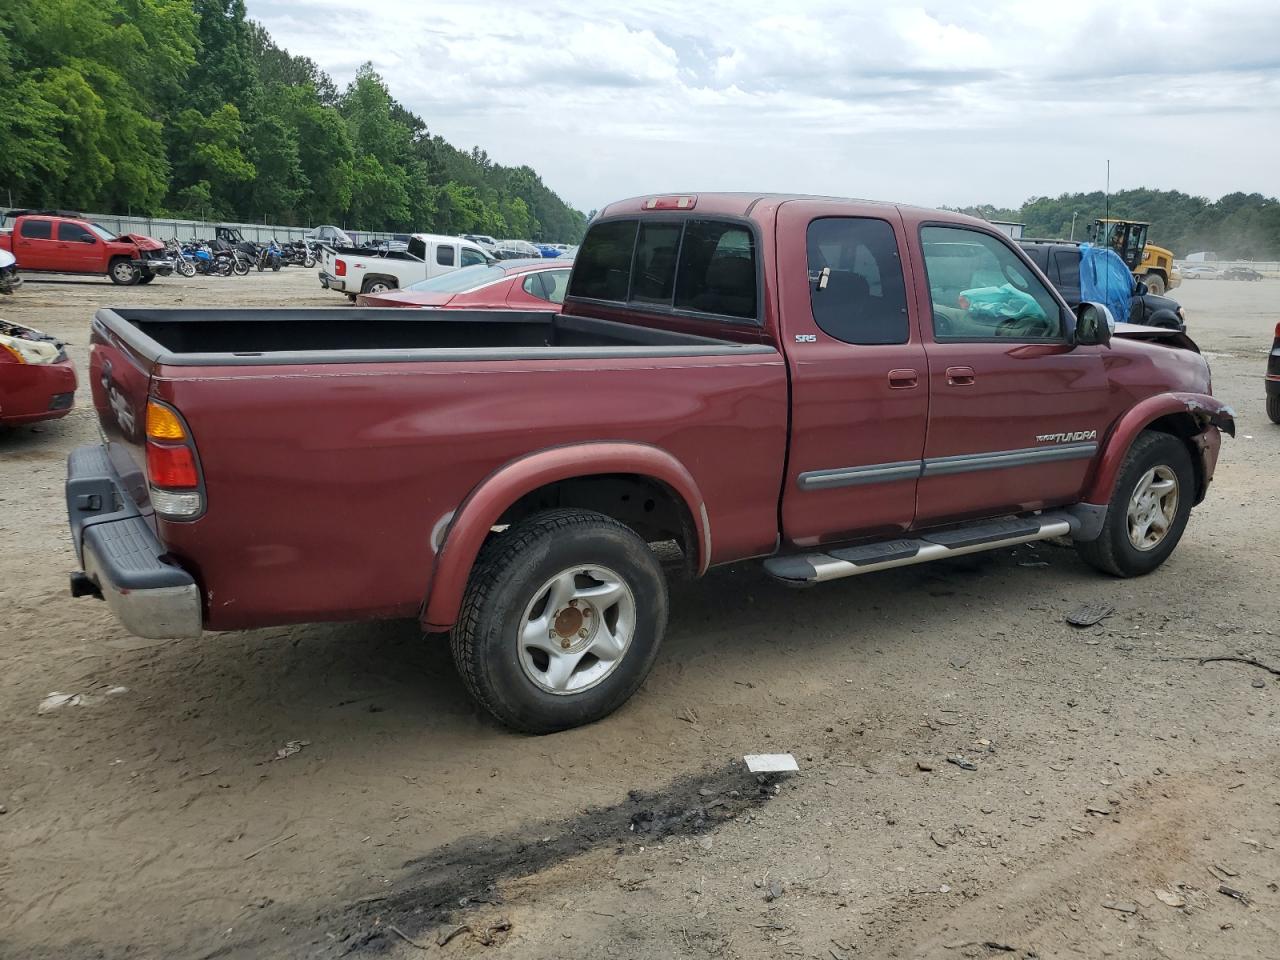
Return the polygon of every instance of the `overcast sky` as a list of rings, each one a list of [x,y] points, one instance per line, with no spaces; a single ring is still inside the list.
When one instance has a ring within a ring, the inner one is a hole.
[[[457,147],[479,145],[501,164],[529,163],[565,199],[584,211],[632,195],[669,191],[764,190],[853,196],[938,206],[987,202],[1016,206],[1031,196],[1103,188],[1106,158],[1112,159],[1112,189],[1149,185],[1215,197],[1234,190],[1280,194],[1280,1],[1161,4],[1028,0],[939,0],[933,3],[644,0],[624,4],[552,1],[447,3],[412,0],[248,0],[249,12],[290,52],[311,56],[343,86],[366,59],[385,77],[393,94]]]

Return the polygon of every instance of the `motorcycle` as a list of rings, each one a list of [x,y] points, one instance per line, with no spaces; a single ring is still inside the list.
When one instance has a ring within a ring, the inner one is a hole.
[[[10,251],[0,250],[0,294],[10,294],[23,282],[18,273],[16,259]]]
[[[175,238],[171,238],[165,245],[167,255],[174,261],[176,272],[185,278],[193,277],[197,272],[193,257],[188,254],[185,246]]]
[[[257,268],[260,273],[268,266],[276,273],[280,270],[284,260],[282,251],[274,238],[260,251],[257,262]]]
[[[317,261],[309,243],[304,240],[296,240],[286,243],[283,248],[285,265],[294,265],[309,268],[314,267]]]

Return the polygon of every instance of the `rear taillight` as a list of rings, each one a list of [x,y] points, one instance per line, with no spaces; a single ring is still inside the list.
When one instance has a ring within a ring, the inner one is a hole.
[[[184,422],[176,410],[157,400],[149,399],[146,410],[146,465],[150,499],[156,514],[175,519],[191,519],[202,513],[204,506],[203,487],[193,439]]]
[[[1280,322],[1278,322],[1276,326],[1274,335],[1278,339],[1280,339]]]
[[[345,260],[338,258],[340,259],[335,259],[334,266],[334,272],[335,276],[346,276],[347,272],[347,266]]]

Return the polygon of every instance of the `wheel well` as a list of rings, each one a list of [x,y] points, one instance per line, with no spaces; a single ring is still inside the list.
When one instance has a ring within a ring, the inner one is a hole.
[[[1204,466],[1200,450],[1194,439],[1203,429],[1189,412],[1163,415],[1145,426],[1144,430],[1169,434],[1181,440],[1189,453],[1195,478],[1197,494],[1196,504],[1201,501],[1206,491],[1206,485],[1204,481]]]
[[[524,495],[503,512],[496,525],[510,525],[535,513],[554,508],[576,508],[590,510],[609,516],[627,525],[649,543],[675,541],[681,549],[686,565],[691,572],[697,569],[699,550],[695,523],[687,505],[679,494],[662,482],[646,476],[625,474],[604,474],[563,480],[547,484]]]
[[[388,283],[392,289],[398,289],[398,279],[390,275],[374,274],[366,274],[362,284],[361,292],[367,292],[370,285],[375,282],[379,281],[383,281]]]

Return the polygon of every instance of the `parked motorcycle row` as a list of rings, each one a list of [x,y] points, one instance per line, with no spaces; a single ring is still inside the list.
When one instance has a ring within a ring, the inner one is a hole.
[[[209,276],[245,276],[255,269],[260,272],[267,270],[277,271],[286,266],[315,267],[319,254],[320,244],[303,240],[289,241],[282,244],[273,239],[265,243],[243,240],[234,241],[220,237],[210,241],[198,239],[180,243],[175,237],[166,242],[165,249],[174,262],[176,274],[189,278],[199,274]]]

